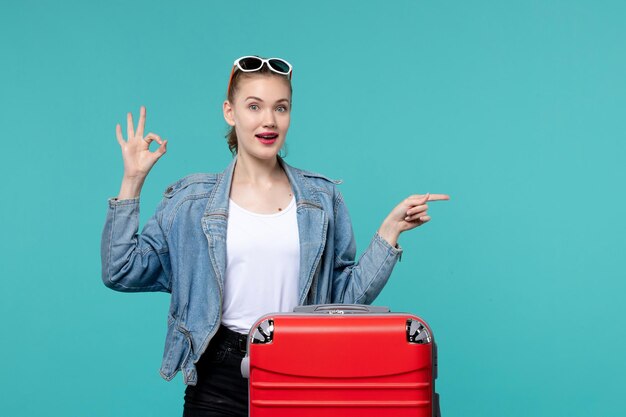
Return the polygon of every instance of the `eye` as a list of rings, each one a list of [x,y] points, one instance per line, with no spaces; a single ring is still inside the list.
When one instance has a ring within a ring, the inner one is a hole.
[[[258,110],[259,108],[260,107],[256,104],[251,104],[247,107],[251,110]]]
[[[286,106],[281,106],[283,105],[279,106],[275,109],[279,112],[287,112],[288,110]]]

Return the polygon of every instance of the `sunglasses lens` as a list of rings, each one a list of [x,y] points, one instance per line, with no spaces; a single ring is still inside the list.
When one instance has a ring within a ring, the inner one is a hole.
[[[247,57],[240,60],[239,64],[244,71],[252,71],[259,70],[261,67],[263,63],[261,59],[254,57]]]
[[[272,69],[276,71],[284,74],[288,74],[290,70],[289,64],[286,62],[282,60],[278,59],[270,59],[268,62]]]

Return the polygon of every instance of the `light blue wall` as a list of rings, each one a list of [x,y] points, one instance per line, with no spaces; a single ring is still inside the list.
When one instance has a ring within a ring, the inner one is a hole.
[[[2,356],[0,414],[7,416],[180,416],[184,388],[180,377],[168,384],[158,376],[169,300],[165,294],[119,294],[106,289],[100,282],[99,240],[108,198],[117,194],[123,167],[113,128],[127,113],[148,106],[148,129],[170,139],[169,151],[149,176],[142,198],[143,220],[151,214],[167,184],[190,172],[221,170],[231,160],[223,138],[226,128],[220,111],[232,60],[245,53],[284,57],[294,64],[294,110],[289,138],[289,163],[345,180],[342,190],[351,211],[360,249],[364,247],[388,211],[408,193],[448,192],[453,200],[431,204],[432,223],[400,237],[406,254],[377,303],[421,315],[433,326],[440,346],[440,389],[444,417],[621,416],[626,375],[624,318],[626,226],[625,210],[626,4],[616,1],[368,1],[264,2],[156,1],[2,1],[0,8],[0,173],[3,180],[0,219]]]

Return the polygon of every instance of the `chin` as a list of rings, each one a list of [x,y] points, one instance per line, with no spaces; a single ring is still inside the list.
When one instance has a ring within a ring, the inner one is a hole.
[[[245,156],[248,157],[259,160],[268,161],[266,160],[271,160],[277,157],[280,148],[272,149],[274,148],[270,149],[264,149],[259,151],[253,152],[245,152]]]
[[[283,147],[283,143],[276,143],[271,146],[268,146],[254,151],[257,151],[253,154],[261,159],[268,159],[275,158],[279,153],[281,148]]]

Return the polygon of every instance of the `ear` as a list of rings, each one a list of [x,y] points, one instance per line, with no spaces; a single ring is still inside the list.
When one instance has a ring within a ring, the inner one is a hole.
[[[228,100],[225,100],[223,104],[223,112],[224,118],[227,124],[234,127],[235,123],[233,115],[233,108]]]

